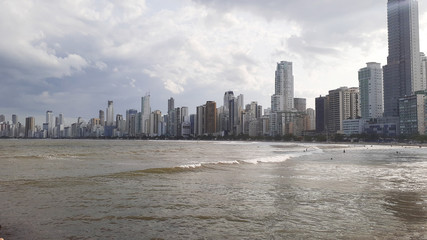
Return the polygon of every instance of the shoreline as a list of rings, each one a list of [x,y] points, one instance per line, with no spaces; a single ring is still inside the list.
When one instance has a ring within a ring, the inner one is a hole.
[[[0,140],[12,140],[10,141],[19,140],[31,140],[35,141],[39,140],[44,141],[78,141],[82,140],[105,141],[166,141],[189,142],[193,141],[200,142],[256,142],[279,143],[306,144],[315,144],[334,145],[332,144],[341,145],[357,145],[388,146],[412,146],[427,147],[427,143],[403,142],[351,142],[343,141],[336,142],[328,141],[330,142],[307,141],[280,141],[270,140],[248,139],[172,139],[136,138],[59,138],[61,139],[55,138],[44,139],[32,138],[6,138],[2,137]]]

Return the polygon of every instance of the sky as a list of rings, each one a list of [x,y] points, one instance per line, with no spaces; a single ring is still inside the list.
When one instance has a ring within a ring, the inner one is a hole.
[[[44,122],[43,116],[47,110],[52,110],[56,116],[62,113],[69,119],[81,117],[87,120],[98,116],[98,111],[106,109],[108,100],[114,100],[115,114],[124,114],[127,109],[141,109],[141,97],[150,93],[152,110],[160,110],[165,114],[167,110],[167,100],[172,96],[175,100],[175,107],[187,106],[192,114],[196,107],[210,101],[216,101],[218,106],[222,106],[224,92],[231,90],[237,95],[243,94],[246,105],[254,100],[265,108],[270,107],[271,96],[274,92],[274,75],[278,61],[293,61],[295,84],[295,97],[306,98],[308,107],[314,108],[315,98],[341,86],[358,87],[357,72],[369,62],[379,62],[386,65],[387,51],[386,0],[232,0],[52,0],[0,0],[0,112],[10,121],[12,114],[18,114],[20,123],[28,116],[36,116],[36,122]],[[421,51],[427,51],[427,4],[420,0],[419,9]]]

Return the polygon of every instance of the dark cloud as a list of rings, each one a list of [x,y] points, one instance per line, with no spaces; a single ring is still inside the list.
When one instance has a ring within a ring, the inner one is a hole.
[[[358,65],[365,62],[351,63],[352,67],[343,67],[338,64],[349,64],[347,60],[353,57],[347,50],[364,53],[367,57],[374,48],[385,48],[386,33],[377,30],[385,29],[386,1],[361,0],[357,1],[301,0],[234,0],[196,0],[190,1],[152,0],[146,4],[143,0],[103,1],[18,1],[0,1],[0,79],[0,114],[21,113],[31,115],[42,115],[48,109],[69,117],[95,117],[100,109],[105,110],[107,100],[114,100],[116,113],[124,114],[125,110],[131,108],[140,109],[140,97],[151,91],[152,108],[166,111],[168,97],[175,97],[177,106],[189,106],[192,113],[195,106],[203,104],[208,100],[222,101],[223,92],[229,90],[245,94],[246,101],[255,100],[268,108],[274,85],[274,70],[276,62],[283,60],[294,61],[296,79],[305,82],[303,92],[318,95],[327,89],[341,84],[342,76],[323,76],[326,64],[357,72]],[[327,77],[328,82],[321,81]]]

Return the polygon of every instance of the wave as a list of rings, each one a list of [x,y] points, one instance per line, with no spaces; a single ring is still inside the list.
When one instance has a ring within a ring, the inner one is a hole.
[[[311,147],[301,152],[279,152],[279,155],[276,156],[262,157],[257,158],[240,160],[228,161],[206,162],[197,162],[185,164],[173,167],[155,168],[146,169],[142,170],[123,173],[118,173],[122,176],[130,176],[152,174],[172,174],[189,172],[194,171],[199,171],[211,169],[217,169],[222,166],[238,165],[247,164],[275,163],[284,162],[292,158],[296,158],[304,156],[308,156],[314,154],[318,154],[323,153],[322,149],[315,147]]]
[[[279,156],[265,157],[258,158],[246,160],[243,161],[246,163],[254,164],[265,163],[279,163],[284,162],[290,159],[295,158],[312,155],[313,154],[319,154],[323,153],[323,150],[317,147],[311,147],[306,149],[301,152],[279,152],[284,154]]]

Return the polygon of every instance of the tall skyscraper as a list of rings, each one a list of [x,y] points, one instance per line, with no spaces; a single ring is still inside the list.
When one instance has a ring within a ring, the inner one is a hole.
[[[227,112],[229,110],[230,106],[230,100],[234,99],[234,92],[232,91],[227,91],[226,93],[225,91],[224,98],[224,104],[223,106],[225,107],[224,111]]]
[[[4,115],[0,115],[0,122],[5,122],[5,116]]]
[[[34,137],[35,127],[35,118],[33,117],[28,117],[27,119],[26,117],[25,134],[25,138],[32,138]]]
[[[384,97],[383,90],[383,71],[380,63],[369,62],[371,63],[367,63],[367,67],[360,69],[358,73],[359,85],[360,93],[361,117],[368,119],[375,118],[379,118],[383,116],[384,110],[383,101]]]
[[[175,123],[174,112],[175,106],[174,102],[174,98],[170,98],[169,100],[168,98],[168,113],[166,134],[170,136],[174,136],[174,132],[175,126],[174,128]]]
[[[206,126],[205,122],[206,122],[205,116],[206,118],[205,110],[206,112],[206,105],[201,105],[203,106],[198,106],[196,109],[197,113],[196,114],[195,131],[195,135],[198,136],[202,136],[206,132],[205,128]]]
[[[13,114],[12,117],[12,124],[16,125],[18,122],[18,116],[15,114]]]
[[[65,124],[63,114],[61,114],[63,113],[59,114],[59,125],[64,125]]]
[[[328,118],[329,100],[329,96],[324,97],[321,96],[315,99],[315,108],[316,114],[315,112],[316,122],[315,124],[316,132],[320,133],[324,133],[328,132],[327,125]]]
[[[275,93],[272,97],[272,112],[286,111],[291,111],[294,107],[294,79],[292,66],[292,62],[283,61],[277,64],[277,69],[275,75]]]
[[[207,134],[215,134],[217,131],[216,127],[217,125],[217,113],[216,102],[212,101],[208,101],[207,103],[206,101],[205,116],[205,130]]]
[[[415,92],[420,90],[424,90],[421,82],[420,65],[419,23],[418,14],[418,2],[415,0],[388,0],[387,10],[388,20],[388,43],[389,55],[387,59],[387,64],[384,68],[384,115],[388,117],[395,117],[399,116],[399,98],[411,95]]]
[[[168,112],[171,111],[173,111],[175,107],[174,100],[174,98],[170,98],[169,100],[168,98]]]
[[[131,137],[135,137],[137,132],[137,121],[138,111],[134,109],[131,109],[126,111],[126,123],[125,130],[128,134]]]
[[[108,106],[106,110],[107,115],[106,124],[108,126],[113,126],[114,124],[114,112],[113,101],[108,101]]]
[[[147,134],[149,133],[149,129],[148,124],[149,126],[149,120],[151,112],[150,99],[150,95],[149,93],[145,95],[147,96],[142,97],[141,100],[141,127],[140,127],[142,135],[143,134]]]
[[[305,131],[306,130],[311,131],[316,129],[316,113],[314,109],[310,108],[309,108],[306,110],[307,114],[307,122]]]
[[[48,131],[47,136],[49,138],[53,136],[54,120],[53,112],[51,111],[47,111],[46,114],[46,115],[47,133]]]
[[[144,115],[150,115],[151,113],[150,98],[150,94],[148,94],[150,93],[146,94],[146,96],[142,97],[141,100],[141,113]]]
[[[101,126],[105,126],[105,112],[103,110],[99,110],[99,114],[100,124]]]

